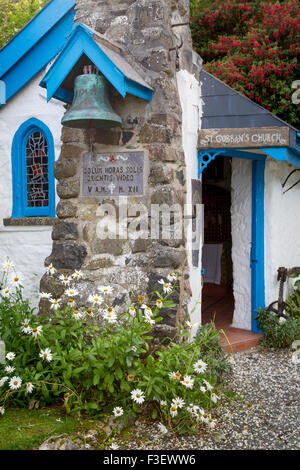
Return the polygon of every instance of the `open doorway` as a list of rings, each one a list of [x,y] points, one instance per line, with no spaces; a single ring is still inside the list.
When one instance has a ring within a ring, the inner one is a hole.
[[[207,166],[202,175],[202,180],[204,212],[204,242],[202,252],[202,265],[204,269],[204,281],[202,297],[202,325],[214,319],[217,329],[226,329],[231,325],[233,317],[234,307],[233,284],[232,247],[231,222],[231,158],[218,156]]]

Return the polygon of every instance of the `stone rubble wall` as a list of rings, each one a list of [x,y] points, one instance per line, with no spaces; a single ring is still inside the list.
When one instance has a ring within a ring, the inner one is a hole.
[[[168,49],[180,44],[180,34],[184,44],[180,51],[180,67],[191,73],[195,72],[191,56],[191,39],[189,25],[174,28],[170,25],[189,21],[189,14],[187,0],[170,1],[164,0],[92,1],[76,0],[76,20],[84,23],[121,47],[125,58],[140,74],[154,90],[152,102],[148,103],[143,100],[129,95],[123,100],[115,90],[111,89],[111,102],[114,109],[123,119],[122,129],[97,130],[94,153],[134,151],[143,151],[145,156],[144,196],[128,198],[128,204],[142,202],[150,210],[151,204],[179,204],[183,207],[186,202],[186,177],[185,158],[182,146],[182,112],[176,80],[175,53]],[[131,288],[139,295],[152,290],[156,281],[171,272],[178,271],[184,265],[179,291],[173,295],[180,308],[163,311],[165,330],[168,334],[175,329],[177,320],[187,319],[187,307],[190,297],[189,274],[185,239],[177,240],[134,240],[128,239],[100,240],[96,233],[99,218],[97,214],[98,204],[80,199],[80,182],[82,154],[89,151],[87,131],[63,128],[62,133],[63,146],[59,160],[55,165],[55,176],[58,181],[57,190],[60,201],[57,207],[58,221],[53,230],[53,249],[45,264],[52,263],[62,274],[80,268],[84,274],[79,286],[83,295],[95,292],[98,285],[108,284],[114,287],[114,306],[122,306],[128,301]],[[53,283],[45,275],[41,282],[41,290],[51,290]],[[110,204],[118,204],[122,198],[111,198]],[[56,293],[62,293],[61,285],[56,281]]]

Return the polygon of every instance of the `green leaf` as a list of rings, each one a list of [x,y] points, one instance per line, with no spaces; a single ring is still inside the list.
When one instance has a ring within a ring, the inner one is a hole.
[[[152,418],[154,421],[157,417],[158,413],[156,408],[154,408],[152,414]]]

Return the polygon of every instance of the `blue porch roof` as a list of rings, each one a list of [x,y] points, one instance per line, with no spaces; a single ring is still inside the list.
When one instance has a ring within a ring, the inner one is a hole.
[[[63,47],[66,41],[66,36],[72,29],[74,22],[75,10],[74,12],[75,0],[51,0],[17,35],[13,37],[9,43],[0,50],[0,80],[5,83],[6,93],[6,103],[17,93],[47,65],[59,52]]]

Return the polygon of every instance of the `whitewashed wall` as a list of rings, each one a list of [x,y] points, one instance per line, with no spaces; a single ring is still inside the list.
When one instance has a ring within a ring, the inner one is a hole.
[[[44,272],[44,260],[50,254],[52,246],[51,234],[52,226],[36,227],[4,227],[2,219],[11,217],[12,209],[12,180],[11,149],[13,138],[20,125],[29,119],[34,117],[45,123],[52,132],[55,145],[55,159],[59,157],[61,145],[61,119],[64,113],[64,107],[62,103],[56,100],[51,100],[48,104],[46,98],[46,92],[38,85],[46,71],[43,71],[37,76],[13,98],[4,106],[0,110],[0,196],[1,200],[0,211],[0,263],[5,261],[6,255],[10,258],[24,278],[25,295],[31,299],[37,306],[40,279]]]
[[[251,239],[252,201],[252,161],[244,159],[232,158],[232,204],[231,208],[232,226],[232,250],[233,272],[233,286],[235,306],[232,326],[238,328],[251,330],[251,276],[250,261]]]
[[[192,200],[192,196],[191,179],[197,179],[198,173],[197,145],[198,135],[198,131],[200,127],[201,112],[200,85],[194,75],[184,70],[177,73],[177,82],[182,110],[182,122],[183,148],[185,156],[187,188],[187,204],[191,204]],[[189,311],[192,322],[201,324],[201,257],[202,239],[200,242],[199,267],[193,267],[192,262],[192,246],[191,242],[192,236],[192,228],[190,223],[187,231],[188,241],[188,261],[190,269],[190,284],[192,292],[192,296],[189,305]],[[197,328],[197,324],[192,331],[192,335],[196,334]],[[191,214],[190,209],[187,215]]]
[[[266,162],[265,187],[265,268],[266,290],[266,303],[267,305],[278,298],[278,293],[277,270],[281,266],[289,268],[296,266],[300,266],[300,185],[296,186],[285,194],[283,194],[282,184],[290,172],[295,168],[291,165],[283,162],[277,162],[269,157]],[[296,173],[295,177],[290,179],[287,185],[287,189],[292,182],[295,182],[300,173]],[[291,281],[288,286],[291,287]]]

